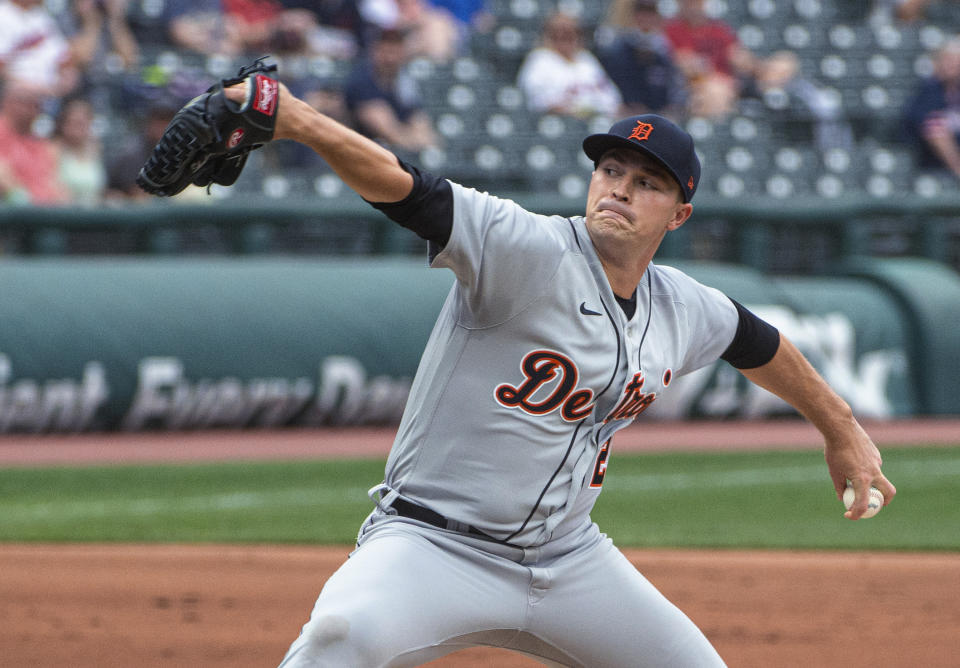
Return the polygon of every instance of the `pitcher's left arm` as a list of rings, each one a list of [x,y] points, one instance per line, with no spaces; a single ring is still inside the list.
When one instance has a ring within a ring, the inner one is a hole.
[[[897,492],[895,487],[884,475],[881,469],[882,458],[875,444],[855,418],[849,406],[827,383],[793,344],[781,334],[777,352],[766,364],[753,368],[738,369],[748,380],[780,397],[791,405],[821,432],[825,441],[825,458],[838,498],[841,498],[849,479],[856,493],[856,501],[844,515],[850,519],[858,519],[866,511],[870,485],[880,490],[884,497],[884,505],[889,504]]]

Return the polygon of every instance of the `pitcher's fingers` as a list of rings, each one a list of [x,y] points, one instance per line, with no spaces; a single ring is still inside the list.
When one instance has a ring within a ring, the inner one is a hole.
[[[846,518],[853,520],[859,519],[867,509],[869,498],[869,491],[870,485],[869,481],[860,476],[850,482],[854,490],[855,496],[853,504],[844,514]]]
[[[836,493],[838,499],[842,499],[843,493],[847,485],[847,480],[845,475],[842,471],[834,470],[831,466],[829,473],[834,486]]]
[[[882,475],[874,481],[873,485],[880,491],[884,498],[884,506],[888,505],[897,493],[896,487],[884,476]]]

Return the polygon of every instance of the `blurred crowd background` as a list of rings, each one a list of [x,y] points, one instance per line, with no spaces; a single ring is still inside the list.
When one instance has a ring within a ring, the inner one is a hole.
[[[906,194],[934,197],[954,191],[960,170],[960,4],[953,0],[877,0],[857,2],[818,0],[341,0],[0,0],[0,195],[5,205],[95,206],[143,201],[134,177],[172,114],[186,101],[256,57],[269,54],[279,65],[282,79],[309,103],[436,173],[497,192],[535,192],[575,198],[584,194],[590,168],[578,148],[585,133],[606,130],[615,117],[649,111],[671,116],[695,136],[705,171],[700,193],[732,200],[746,196],[840,198],[853,194],[886,199]],[[212,192],[218,198],[335,198],[343,187],[318,156],[293,143],[278,142],[256,153],[237,187]],[[207,197],[197,189],[183,199]]]

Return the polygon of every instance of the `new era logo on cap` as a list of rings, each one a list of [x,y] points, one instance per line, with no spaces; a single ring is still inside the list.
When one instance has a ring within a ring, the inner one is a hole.
[[[608,133],[590,135],[583,142],[583,149],[587,156],[596,163],[608,151],[615,148],[628,148],[642,151],[659,161],[673,176],[680,186],[685,202],[689,202],[695,193],[700,177],[700,163],[695,151],[692,137],[667,118],[654,114],[645,114],[620,120],[613,125]]]

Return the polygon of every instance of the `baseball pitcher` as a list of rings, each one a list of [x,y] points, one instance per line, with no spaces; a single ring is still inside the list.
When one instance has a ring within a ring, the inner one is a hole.
[[[324,116],[293,95],[268,71],[255,70],[208,92],[208,99],[192,101],[192,124],[199,116],[210,128],[184,152],[182,127],[175,145],[186,158],[153,161],[164,169],[144,168],[142,184],[164,195],[193,182],[232,182],[249,150],[270,139],[293,139],[314,149],[351,188],[391,219],[428,241],[430,267],[452,270],[456,278],[426,346],[381,483],[371,489],[372,511],[359,530],[356,550],[323,587],[309,620],[280,665],[284,667],[413,667],[463,648],[482,645],[512,649],[551,666],[700,668],[725,665],[703,633],[635,569],[589,517],[607,473],[616,432],[632,422],[682,375],[723,358],[753,382],[786,399],[823,433],[828,470],[839,497],[850,480],[857,497],[847,516],[856,520],[866,509],[868,487],[877,486],[889,504],[896,491],[881,471],[881,456],[846,404],[775,328],[720,292],[652,259],[665,235],[689,221],[701,169],[689,134],[656,114],[630,117],[583,141],[583,150],[595,164],[583,216],[568,218],[531,213],[515,203],[449,181],[401,161],[387,149]],[[242,124],[249,109],[271,119],[267,135]]]

